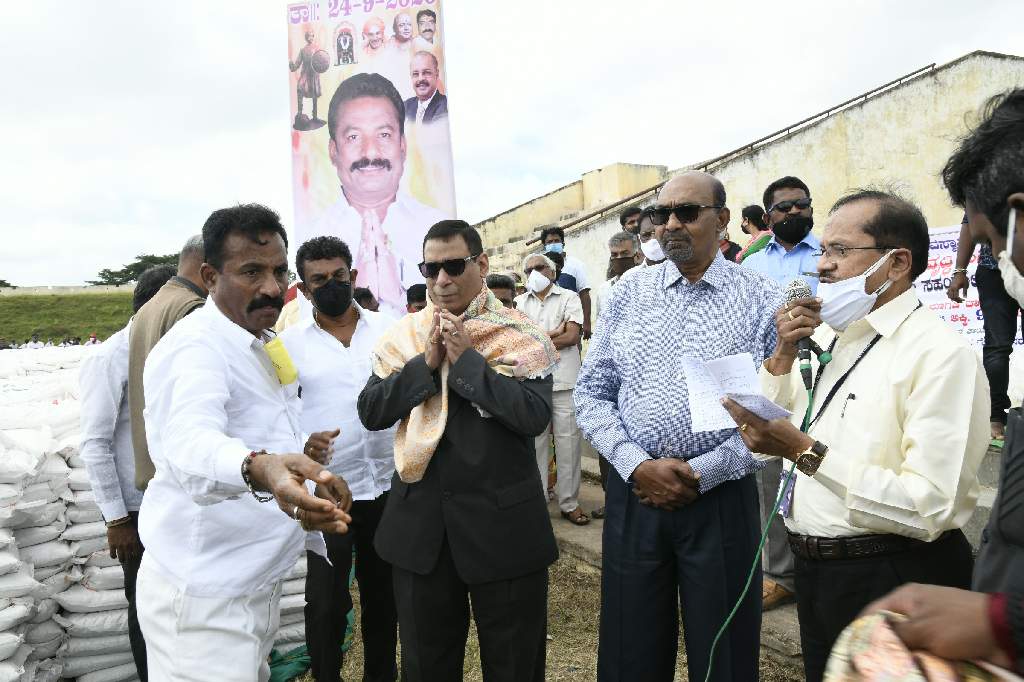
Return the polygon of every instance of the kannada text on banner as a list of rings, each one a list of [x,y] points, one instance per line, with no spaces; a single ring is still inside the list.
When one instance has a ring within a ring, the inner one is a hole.
[[[930,230],[929,260],[927,270],[916,280],[915,285],[919,298],[924,305],[933,311],[960,333],[976,348],[980,351],[984,342],[983,313],[980,304],[975,278],[976,269],[980,267],[978,249],[975,250],[967,267],[970,286],[962,304],[948,299],[947,292],[950,285],[955,267],[960,226],[952,226]],[[1014,344],[1019,345],[1022,341],[1019,334]]]
[[[291,133],[294,211],[293,250],[314,236],[329,235],[341,238],[352,250],[355,286],[370,288],[384,309],[397,316],[404,313],[406,288],[424,280],[418,271],[424,234],[435,222],[455,216],[455,196],[445,80],[441,0],[323,0],[287,5],[291,108]]]

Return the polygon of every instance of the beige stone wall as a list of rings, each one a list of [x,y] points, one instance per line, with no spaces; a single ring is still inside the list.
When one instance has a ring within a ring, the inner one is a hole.
[[[1024,84],[1024,60],[981,55],[969,57],[840,112],[815,125],[711,169],[725,183],[733,216],[730,228],[734,241],[741,242],[739,209],[748,204],[761,204],[762,191],[771,181],[786,175],[797,175],[809,185],[815,202],[816,233],[820,233],[830,205],[849,189],[869,185],[893,185],[920,206],[931,226],[940,227],[959,223],[963,213],[952,207],[938,175],[960,136],[966,132],[968,122],[976,120],[978,109],[992,95]]]

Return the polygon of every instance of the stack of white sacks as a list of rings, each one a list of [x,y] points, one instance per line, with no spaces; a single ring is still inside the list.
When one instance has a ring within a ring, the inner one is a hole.
[[[138,679],[129,643],[127,602],[123,593],[124,577],[120,563],[109,556],[103,519],[93,497],[85,466],[78,454],[80,440],[78,390],[78,366],[89,348],[75,347],[0,352],[0,682],[53,682],[60,679],[77,679],[83,682],[120,682]],[[305,643],[303,607],[306,560],[302,556],[282,587],[280,627],[274,647],[285,653]]]

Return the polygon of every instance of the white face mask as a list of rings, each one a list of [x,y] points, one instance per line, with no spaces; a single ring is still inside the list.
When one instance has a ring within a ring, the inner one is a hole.
[[[544,290],[551,284],[551,280],[549,279],[538,270],[533,270],[528,277],[526,284],[527,289],[536,293],[542,292]]]
[[[893,284],[889,279],[872,293],[866,293],[866,279],[877,270],[894,251],[890,250],[863,273],[838,282],[830,283],[823,282],[818,285],[817,294],[822,300],[820,313],[822,321],[838,331],[843,331],[852,323],[865,317],[871,310],[880,294],[884,293]]]
[[[1005,291],[1020,304],[1024,305],[1024,277],[1013,263],[1011,259],[1015,235],[1016,209],[1011,208],[1009,214],[1009,220],[1007,228],[1007,240],[1006,249],[998,255],[998,266],[1001,273]]]
[[[653,261],[660,261],[666,258],[659,241],[655,238],[652,238],[645,242],[642,242],[641,249],[648,260]]]

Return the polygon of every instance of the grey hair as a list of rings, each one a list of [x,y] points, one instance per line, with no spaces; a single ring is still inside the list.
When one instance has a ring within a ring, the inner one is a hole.
[[[204,242],[201,234],[196,234],[188,239],[180,251],[178,262],[179,269],[183,262],[198,259],[199,263],[203,261],[205,257]]]
[[[609,248],[614,247],[614,246],[623,242],[630,242],[634,251],[634,252],[639,248],[638,243],[638,236],[632,233],[624,231],[616,232],[609,240],[608,243]]]
[[[534,253],[536,254],[531,254],[525,257],[522,263],[521,270],[525,271],[527,263],[532,259],[539,258],[543,260],[546,266],[550,268],[553,272],[557,272],[557,268],[554,262],[544,254],[540,253]]]

